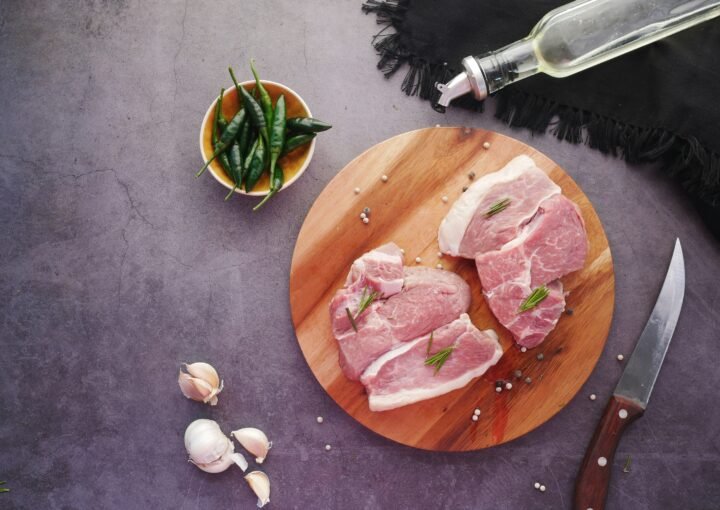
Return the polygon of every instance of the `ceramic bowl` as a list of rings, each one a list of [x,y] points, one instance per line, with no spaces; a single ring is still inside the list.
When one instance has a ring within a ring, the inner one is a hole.
[[[316,141],[316,137],[310,143],[296,149],[279,160],[285,174],[285,182],[281,191],[289,187],[304,173],[312,158]],[[267,80],[260,80],[271,96],[274,105],[281,94],[285,96],[288,118],[295,117],[312,117],[310,109],[300,95],[285,85]],[[217,97],[208,108],[201,125],[199,140],[201,155],[205,163],[213,155],[212,140],[212,130]],[[225,90],[223,97],[222,111],[226,119],[230,120],[239,110],[239,104],[237,91],[233,84]],[[229,190],[235,186],[216,158],[207,169],[217,181]],[[243,195],[264,196],[269,192],[269,178],[266,171],[251,192],[246,192],[238,188],[235,192]],[[255,86],[255,82],[251,80],[239,84],[249,91]]]

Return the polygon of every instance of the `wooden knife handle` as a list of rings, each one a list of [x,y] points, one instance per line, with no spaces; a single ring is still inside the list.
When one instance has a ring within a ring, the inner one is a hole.
[[[640,405],[622,397],[612,396],[607,405],[601,420],[592,438],[581,466],[576,483],[574,501],[576,510],[604,510],[608,490],[614,455],[621,436],[627,426],[642,415],[644,410]]]

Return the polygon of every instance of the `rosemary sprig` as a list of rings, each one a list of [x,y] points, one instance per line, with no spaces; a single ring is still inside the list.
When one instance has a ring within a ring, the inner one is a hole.
[[[346,307],[345,309],[347,314],[347,316],[354,331],[356,332],[358,331],[356,323],[354,318],[351,313],[349,308]]]
[[[353,316],[349,308],[345,308],[348,318],[354,331],[356,332],[358,331],[357,327],[356,320],[375,300],[382,297],[382,294],[376,291],[372,291],[368,293],[368,287],[366,286],[363,290],[358,307],[357,313]]]
[[[454,350],[454,346],[450,346],[439,351],[432,356],[426,359],[424,363],[427,366],[434,366],[435,370],[434,374],[435,376],[445,363]]]
[[[0,493],[10,492],[10,490],[9,488],[1,487],[0,488]],[[3,485],[7,482],[5,481],[0,481],[0,485]]]
[[[491,217],[507,208],[511,202],[510,198],[505,198],[498,201],[491,206],[486,213],[486,217]]]
[[[380,293],[376,291],[371,291],[369,294],[367,285],[363,290],[360,301],[357,313],[355,315],[356,320],[373,302],[376,298],[382,297]]]
[[[549,290],[545,285],[541,285],[532,292],[519,307],[518,313],[527,311],[535,307],[546,298],[547,298],[549,294]]]
[[[426,357],[429,357],[430,355],[430,351],[432,346],[433,340],[433,336],[434,332],[431,332],[428,343],[426,351]]]

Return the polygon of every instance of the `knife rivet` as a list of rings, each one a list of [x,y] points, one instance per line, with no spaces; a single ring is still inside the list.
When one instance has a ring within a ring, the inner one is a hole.
[[[621,419],[626,419],[628,415],[628,414],[627,410],[623,409],[621,409],[618,414]]]
[[[622,354],[618,354],[617,356],[617,360],[619,361],[623,361],[624,360],[624,356]]]
[[[599,457],[597,462],[600,467],[605,467],[607,464],[607,459],[604,457]]]

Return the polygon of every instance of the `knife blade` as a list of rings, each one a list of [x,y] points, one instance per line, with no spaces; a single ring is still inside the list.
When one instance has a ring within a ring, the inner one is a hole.
[[[676,327],[683,301],[685,285],[684,259],[680,240],[676,239],[672,259],[656,303],[622,375],[606,407],[601,420],[590,442],[580,469],[576,483],[574,503],[577,510],[603,510],[605,506],[613,458],[621,436],[627,426],[644,413]]]
[[[622,375],[613,394],[632,400],[645,409],[666,354],[679,317],[684,295],[685,281],[684,261],[682,249],[679,239],[677,239],[667,275],[654,308]]]

